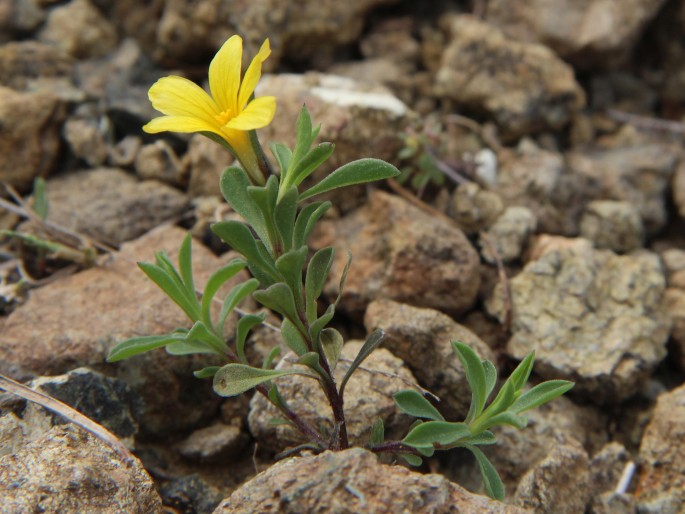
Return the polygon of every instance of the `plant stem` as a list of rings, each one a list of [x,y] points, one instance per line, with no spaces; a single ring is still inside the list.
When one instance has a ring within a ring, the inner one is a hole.
[[[386,452],[395,453],[409,453],[414,455],[421,456],[420,452],[414,448],[405,444],[400,441],[390,441],[366,448],[375,453],[382,453]]]

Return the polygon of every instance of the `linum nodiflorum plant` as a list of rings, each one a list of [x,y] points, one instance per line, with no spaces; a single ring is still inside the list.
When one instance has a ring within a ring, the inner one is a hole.
[[[180,77],[164,77],[151,87],[149,95],[154,107],[166,115],[154,119],[143,128],[150,133],[166,131],[200,132],[226,147],[242,165],[224,170],[219,188],[227,202],[245,221],[222,221],[212,225],[212,231],[241,255],[211,275],[201,295],[197,293],[192,270],[191,236],[184,238],[179,254],[177,268],[163,251],[156,254],[156,263],[139,263],[140,268],[184,311],[192,323],[191,329],[179,328],[170,334],[136,337],[120,343],[110,352],[109,361],[116,361],[164,346],[173,355],[217,354],[227,361],[223,366],[210,366],[194,373],[198,378],[213,378],[214,392],[227,398],[254,390],[268,399],[281,413],[284,421],[300,432],[307,443],[301,446],[316,452],[349,448],[344,403],[345,385],[363,360],[384,341],[382,330],[371,333],[339,382],[334,377],[344,343],[342,335],[331,326],[340,296],[325,308],[319,301],[336,253],[331,246],[312,253],[306,242],[314,226],[331,206],[330,201],[316,201],[318,195],[346,186],[386,179],[398,175],[396,167],[377,159],[362,159],[345,164],[314,184],[303,188],[303,183],[333,154],[334,145],[326,142],[315,144],[320,129],[313,126],[307,109],[303,106],[295,126],[296,142],[292,149],[278,142],[269,145],[279,171],[274,173],[254,131],[272,122],[276,106],[275,97],[254,98],[254,90],[261,75],[261,65],[270,53],[268,39],[241,78],[242,40],[234,35],[221,48],[209,67],[210,95],[194,83]],[[523,392],[533,366],[533,353],[523,360],[488,405],[497,381],[496,367],[488,361],[483,361],[466,345],[454,341],[453,348],[464,369],[472,392],[472,405],[465,421],[447,422],[431,402],[416,390],[406,390],[393,395],[399,410],[418,418],[402,441],[385,441],[382,420],[372,421],[371,436],[365,447],[376,453],[392,452],[416,466],[436,451],[462,447],[474,453],[482,472],[487,494],[501,500],[505,492],[496,471],[478,446],[497,442],[490,429],[500,424],[523,428],[527,422],[520,414],[568,391],[574,384],[559,380],[545,382]],[[226,320],[242,300],[249,296],[281,318],[280,335],[299,365],[281,369],[274,366],[280,350],[276,347],[258,368],[248,363],[245,347],[250,330],[265,321],[265,313],[241,315],[233,336],[224,338]],[[278,389],[279,378],[296,374],[318,382],[330,405],[332,422],[329,429],[311,423],[294,411]],[[245,268],[253,277],[233,287],[224,298],[218,315],[211,308],[221,287]],[[341,295],[352,256],[348,255],[347,266],[339,279]]]

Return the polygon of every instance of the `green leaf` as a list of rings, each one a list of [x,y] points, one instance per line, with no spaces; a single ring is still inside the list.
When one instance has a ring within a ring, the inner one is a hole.
[[[33,183],[33,210],[42,221],[45,221],[48,215],[49,209],[49,203],[46,195],[45,180],[41,177],[36,177]]]
[[[528,422],[527,418],[517,415],[510,411],[505,411],[488,418],[487,421],[480,425],[480,429],[488,429],[495,426],[506,425],[512,426],[520,430],[526,427]]]
[[[335,313],[335,305],[331,304],[333,305],[329,305],[325,312],[318,318],[313,322],[309,324],[309,331],[310,337],[313,342],[317,342],[318,340],[319,334],[332,319]]]
[[[311,117],[308,110],[304,104],[296,121],[296,141],[291,162],[291,166],[298,163],[302,159],[309,149],[314,139],[313,135]]]
[[[259,287],[259,280],[252,278],[233,287],[227,295],[224,300],[217,325],[217,334],[223,334],[224,326],[226,320],[228,316],[235,308],[242,301]]]
[[[352,253],[348,250],[348,259],[341,275],[339,286],[339,292],[337,297],[334,303],[337,306],[342,297],[349,270],[352,262]]]
[[[552,400],[562,395],[574,387],[574,383],[569,381],[561,380],[550,380],[537,385],[519,397],[508,410],[518,414],[539,406]]]
[[[269,145],[271,150],[271,151],[279,165],[281,178],[281,183],[285,180],[287,171],[290,165],[292,157],[292,151],[285,144],[273,142]]]
[[[497,443],[497,438],[490,430],[486,430],[478,434],[467,438],[462,441],[462,444],[483,445],[491,445]]]
[[[289,185],[299,186],[301,183],[333,154],[335,147],[333,143],[327,142],[323,142],[312,149],[295,165],[293,170],[289,174],[288,181]]]
[[[263,322],[266,316],[266,313],[262,313],[257,315],[253,314],[248,314],[244,316],[238,321],[237,326],[235,342],[237,356],[242,363],[247,364],[247,359],[245,355],[245,343],[250,330],[259,324]]]
[[[209,345],[200,341],[194,340],[188,341],[178,341],[171,343],[165,347],[168,354],[177,356],[181,355],[200,354],[221,354],[215,349]]]
[[[507,380],[498,393],[493,401],[485,410],[482,415],[483,418],[496,415],[508,409],[516,399],[516,392],[512,381]]]
[[[266,259],[262,252],[260,252],[257,242],[247,226],[243,223],[231,220],[216,223],[211,226],[211,230],[221,239],[245,257],[251,272],[264,285],[269,285],[278,279],[278,274],[273,263]]]
[[[305,340],[298,328],[290,321],[286,318],[284,318],[281,325],[281,334],[285,342],[289,349],[299,356],[301,356],[309,351]]]
[[[213,378],[218,371],[221,367],[219,366],[209,366],[197,371],[192,372],[196,378],[204,379],[207,378]]]
[[[339,391],[340,396],[342,397],[347,382],[359,365],[380,345],[386,335],[382,329],[377,329],[369,335],[359,352],[345,374],[340,384]]]
[[[268,394],[268,398],[271,403],[280,408],[287,408],[287,404],[285,400],[280,393],[276,384],[274,382],[269,389]],[[286,420],[286,423],[291,423],[290,421]]]
[[[225,266],[214,272],[205,285],[205,289],[202,298],[202,304],[201,308],[202,314],[201,318],[207,326],[214,326],[211,319],[211,306],[214,298],[219,289],[229,280],[235,276],[239,272],[246,267],[247,263],[242,259],[234,259]]]
[[[320,361],[320,357],[318,353],[314,352],[307,352],[298,359],[298,363],[304,365],[308,367],[314,371],[322,377],[327,378],[330,376],[321,365]]]
[[[403,390],[393,395],[394,400],[400,410],[405,413],[415,417],[428,419],[438,421],[444,421],[444,417],[440,413],[422,394],[414,390]]]
[[[261,384],[283,376],[296,374],[310,376],[309,374],[297,369],[269,370],[249,366],[242,364],[232,363],[224,366],[215,374],[213,384],[214,391],[219,395],[223,397],[227,397],[236,396],[253,388]]]
[[[335,328],[324,328],[319,335],[319,339],[322,349],[330,368],[331,372],[335,370],[341,353],[344,342],[342,335]]]
[[[331,247],[327,247],[317,251],[311,259],[308,265],[305,280],[306,314],[308,323],[312,323],[317,318],[317,301],[322,292],[329,274],[335,255],[335,250]]]
[[[282,278],[291,290],[295,303],[298,312],[303,312],[305,307],[302,295],[302,274],[308,251],[308,246],[303,246],[298,249],[291,250],[278,258],[276,262],[276,266]]]
[[[252,296],[261,304],[284,317],[288,318],[295,324],[298,329],[304,331],[304,328],[299,320],[295,303],[291,289],[284,282],[279,282],[264,290],[255,291]]]
[[[416,467],[421,466],[423,462],[422,458],[413,454],[405,453],[398,453],[398,455],[402,458],[410,465],[414,467]]]
[[[513,383],[515,391],[520,391],[526,384],[533,368],[535,356],[535,352],[533,351],[528,354],[507,379]]]
[[[189,231],[184,238],[179,250],[178,261],[180,273],[184,285],[189,294],[196,298],[196,295],[192,268],[192,236]]]
[[[298,196],[297,188],[293,187],[285,192],[276,205],[274,212],[274,220],[280,239],[282,246],[282,250],[285,252],[298,247],[293,245],[293,237],[297,212]]]
[[[372,427],[370,437],[369,444],[372,446],[376,446],[381,444],[384,442],[385,430],[383,419],[379,417],[377,418]]]
[[[433,456],[435,452],[435,448],[431,445],[432,446],[423,446],[425,447],[418,446],[413,447],[422,455],[426,457],[431,457]]]
[[[166,270],[159,266],[143,262],[137,264],[143,272],[156,284],[164,291],[167,296],[182,309],[191,321],[196,322],[200,317],[200,311],[199,302],[195,299],[194,303],[188,298],[186,290]]]
[[[156,335],[136,337],[128,339],[117,344],[110,352],[107,358],[107,362],[116,362],[130,357],[136,355],[165,346],[172,343],[183,339],[184,334],[168,334],[166,335]]]
[[[412,429],[401,442],[413,447],[428,447],[437,445],[446,446],[453,444],[472,435],[467,425],[463,423],[457,423],[442,421],[429,421],[423,423]]]
[[[316,223],[333,204],[329,201],[324,202],[316,202],[303,207],[297,218],[293,235],[293,247],[298,248],[303,245],[305,245],[308,237]]]
[[[486,401],[490,396],[496,384],[498,372],[494,364],[487,360],[483,360],[482,363],[485,372],[486,392]]]
[[[220,189],[224,197],[229,204],[255,231],[260,238],[264,240],[268,240],[268,232],[266,228],[266,221],[261,210],[250,195],[247,193],[248,189],[252,184],[245,171],[240,168],[232,166],[226,169],[223,173],[220,180]]]
[[[273,367],[273,362],[275,358],[279,356],[281,352],[280,346],[274,346],[271,350],[263,362],[262,369],[269,369]]]
[[[342,166],[323,179],[322,181],[300,195],[300,202],[317,195],[339,188],[352,185],[365,183],[395,177],[400,173],[398,169],[387,162],[377,159],[361,159],[349,163]]]
[[[186,342],[195,341],[200,341],[209,347],[214,349],[219,355],[223,355],[227,349],[225,342],[212,331],[203,323],[201,321],[197,321],[187,333],[184,339]]]
[[[504,501],[505,493],[504,485],[495,468],[480,449],[471,445],[465,445],[464,447],[471,451],[474,455],[479,465],[484,484],[485,490],[488,496],[499,501]]]
[[[467,417],[465,421],[468,423],[479,416],[483,411],[487,395],[487,387],[485,370],[481,360],[475,352],[468,346],[460,342],[452,342],[452,346],[460,361],[465,371],[467,380],[472,392],[471,406]]]

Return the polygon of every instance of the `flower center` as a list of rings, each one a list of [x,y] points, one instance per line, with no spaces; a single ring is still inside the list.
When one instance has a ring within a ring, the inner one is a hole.
[[[231,113],[231,109],[227,109],[216,115],[215,114],[215,118],[219,123],[220,125],[224,125],[228,123],[228,121],[234,117]]]

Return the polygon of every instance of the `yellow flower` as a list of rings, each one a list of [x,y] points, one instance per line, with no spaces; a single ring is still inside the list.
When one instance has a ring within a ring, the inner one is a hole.
[[[178,76],[170,76],[159,79],[149,90],[149,98],[154,108],[166,115],[152,120],[142,128],[146,133],[156,133],[167,131],[191,133],[201,132],[216,140],[225,141],[253,180],[259,183],[264,183],[264,176],[259,166],[262,156],[258,156],[248,132],[268,125],[274,117],[276,105],[275,97],[271,96],[250,99],[261,76],[262,64],[271,52],[268,38],[248,67],[241,81],[242,52],[242,39],[236,35],[227,40],[210,63],[209,74],[210,96],[201,87],[189,80]]]

